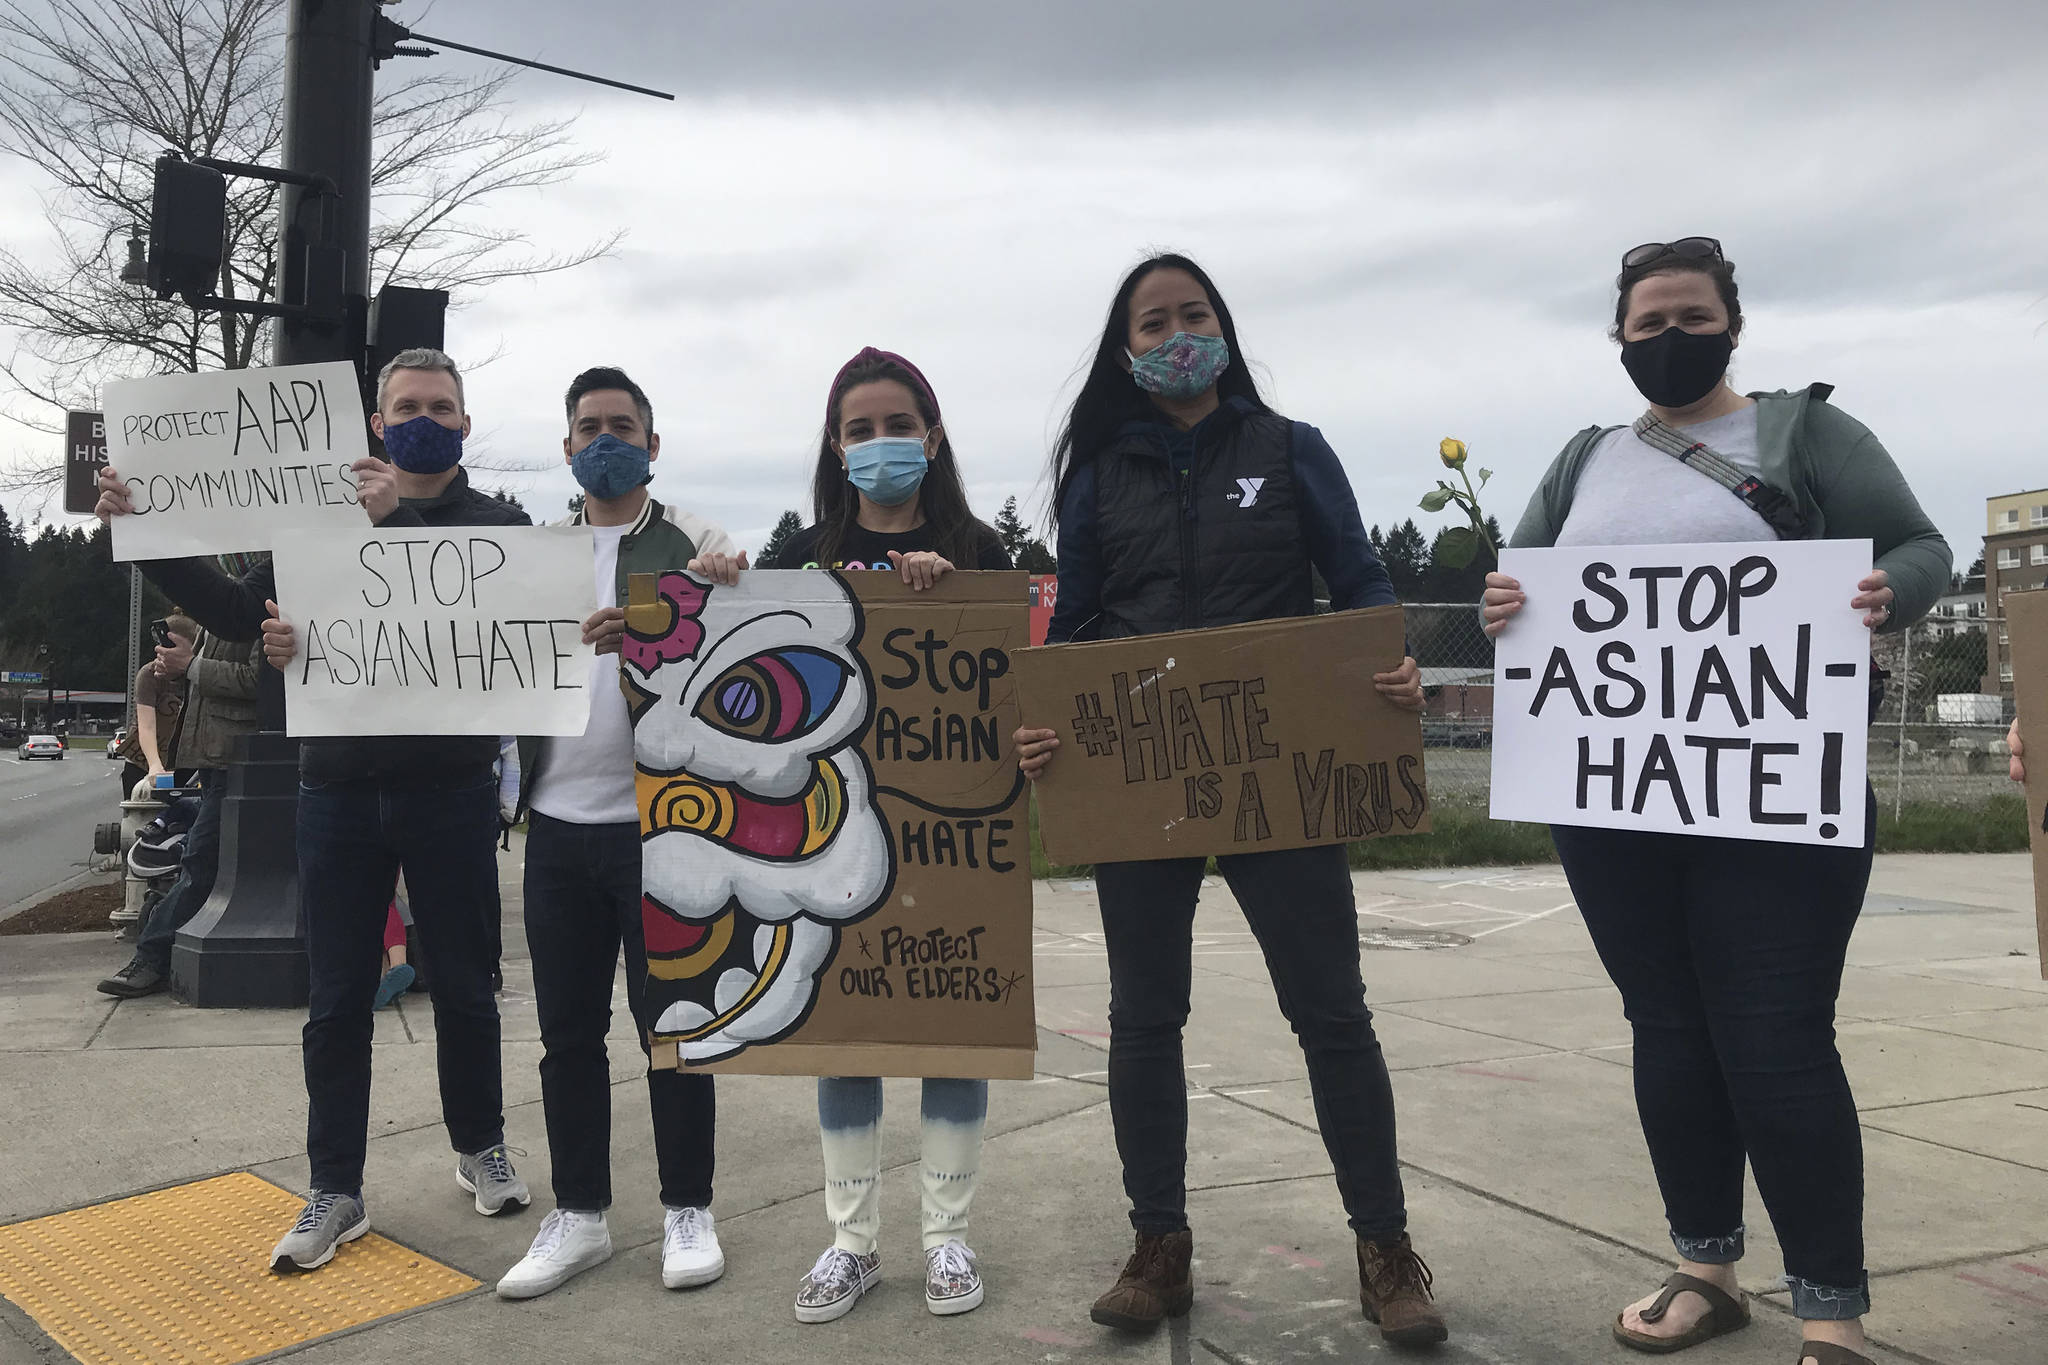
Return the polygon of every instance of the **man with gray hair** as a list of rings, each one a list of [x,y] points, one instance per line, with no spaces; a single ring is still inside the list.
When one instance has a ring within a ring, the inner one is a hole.
[[[370,1229],[361,1190],[367,1143],[373,1017],[383,926],[401,867],[406,878],[434,1006],[442,1112],[456,1154],[456,1180],[483,1215],[524,1207],[531,1196],[511,1165],[504,1142],[499,1017],[491,979],[497,956],[497,738],[463,736],[309,738],[302,743],[297,849],[310,983],[309,1015],[303,1032],[311,1193],[303,1211],[270,1256],[275,1271],[312,1270]],[[377,410],[369,420],[390,461],[367,457],[353,467],[359,501],[374,526],[399,528],[529,524],[524,511],[471,488],[459,460],[470,425],[457,366],[438,350],[413,349],[396,355],[378,377]],[[229,641],[262,639],[268,664],[280,669],[297,650],[291,625],[276,616],[274,573],[268,560],[238,579],[197,558],[143,563],[140,568],[208,630]],[[130,512],[127,484],[109,467],[100,475],[100,519]]]

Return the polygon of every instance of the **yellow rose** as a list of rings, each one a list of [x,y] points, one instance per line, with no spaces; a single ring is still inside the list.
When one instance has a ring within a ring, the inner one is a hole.
[[[1458,469],[1465,463],[1467,456],[1467,448],[1463,442],[1454,438],[1444,438],[1440,444],[1440,455],[1444,465],[1453,470]]]

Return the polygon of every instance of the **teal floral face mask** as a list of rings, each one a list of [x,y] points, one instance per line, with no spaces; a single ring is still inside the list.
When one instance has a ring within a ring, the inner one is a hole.
[[[1142,389],[1169,399],[1184,400],[1193,398],[1211,389],[1230,363],[1229,344],[1221,337],[1176,332],[1172,337],[1141,355],[1133,355],[1128,351],[1133,381]]]

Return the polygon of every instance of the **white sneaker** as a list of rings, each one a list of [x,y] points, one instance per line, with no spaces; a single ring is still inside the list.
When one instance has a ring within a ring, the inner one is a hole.
[[[860,1256],[835,1246],[822,1255],[801,1283],[795,1305],[795,1315],[798,1322],[810,1324],[829,1322],[845,1316],[879,1277],[879,1253]]]
[[[928,1309],[934,1315],[946,1316],[970,1312],[984,1301],[984,1285],[977,1271],[975,1254],[957,1237],[926,1251],[927,1268],[926,1301]]]
[[[579,1273],[607,1262],[614,1252],[604,1213],[556,1209],[547,1214],[527,1255],[503,1276],[495,1288],[499,1297],[507,1299],[528,1299],[548,1293]]]
[[[720,1279],[725,1269],[725,1262],[715,1229],[715,1219],[707,1208],[667,1208],[665,1214],[662,1259],[662,1282],[667,1289],[675,1289],[705,1285]]]

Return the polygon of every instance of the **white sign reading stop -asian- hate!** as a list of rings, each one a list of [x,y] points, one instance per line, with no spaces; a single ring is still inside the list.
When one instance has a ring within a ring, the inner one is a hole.
[[[1872,565],[1870,541],[1807,541],[1715,545],[1586,547],[1505,551],[1499,568],[1521,584],[1528,601],[1497,640],[1491,815],[1500,819],[1818,844],[1861,845],[1866,827],[1869,633],[1850,601]]]

